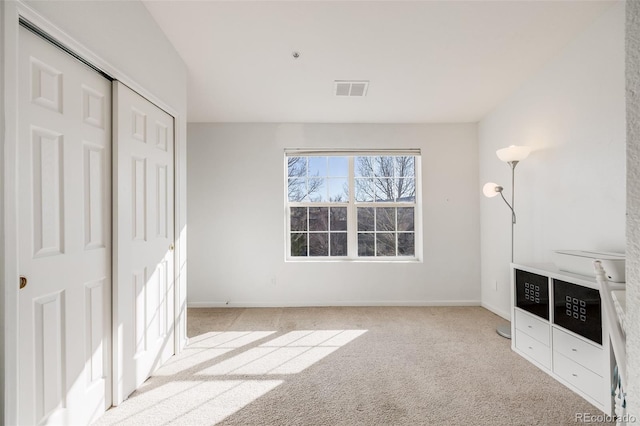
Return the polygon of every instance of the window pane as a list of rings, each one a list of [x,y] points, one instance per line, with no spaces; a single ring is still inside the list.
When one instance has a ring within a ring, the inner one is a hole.
[[[330,235],[331,243],[330,249],[331,249],[330,256],[347,256],[347,234],[343,232],[337,233],[333,231]]]
[[[309,200],[313,202],[326,202],[327,198],[326,183],[324,178],[309,178],[308,181],[308,188]]]
[[[374,200],[375,189],[374,188],[372,179],[356,178],[355,181],[355,200],[358,202],[373,202]]]
[[[329,176],[334,177],[348,177],[348,157],[329,157]]]
[[[358,233],[358,256],[374,256],[375,252],[374,245],[374,233]]]
[[[398,233],[398,255],[403,256],[415,256],[415,242],[414,244],[415,237],[414,233]]]
[[[307,207],[291,207],[291,221],[290,225],[291,227],[291,231],[307,231]]]
[[[398,231],[414,231],[414,207],[403,207],[397,209],[398,223]]]
[[[377,202],[390,202],[394,201],[395,197],[394,184],[394,179],[382,178],[376,178],[374,182],[375,182],[375,196]]]
[[[376,231],[395,231],[396,221],[395,214],[396,208],[390,207],[384,208],[376,208]]]
[[[396,191],[397,197],[397,201],[402,202],[415,202],[415,179],[411,178],[401,178],[395,180]]]
[[[288,195],[289,201],[297,202],[301,202],[305,197],[307,193],[307,183],[306,178],[289,178],[288,181]]]
[[[354,167],[355,177],[374,177],[374,157],[365,156],[363,157],[355,157]]]
[[[415,157],[411,156],[399,156],[395,158],[395,177],[406,177],[415,178]]]
[[[328,207],[309,207],[309,231],[328,231]]]
[[[309,170],[308,177],[325,177],[328,175],[327,164],[327,157],[309,157]]]
[[[328,256],[328,233],[310,233],[309,236],[309,256]]]
[[[330,210],[330,230],[335,231],[347,231],[347,207],[331,207]]]
[[[329,196],[329,202],[349,202],[348,187],[348,180],[345,178],[328,178]]]
[[[376,242],[377,256],[395,256],[395,233],[376,233]]]
[[[307,157],[288,157],[288,177],[307,177]]]
[[[291,256],[307,256],[307,234],[303,233],[291,233]]]
[[[357,211],[358,231],[375,231],[375,223],[374,208],[370,207],[364,208],[358,208]]]
[[[376,177],[394,177],[394,157],[386,157],[380,156],[378,157],[373,157],[374,167],[374,173]]]

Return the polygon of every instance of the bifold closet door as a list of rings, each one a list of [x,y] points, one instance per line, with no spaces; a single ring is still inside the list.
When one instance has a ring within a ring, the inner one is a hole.
[[[19,294],[19,358],[18,421],[20,425],[43,424],[89,424],[111,406],[111,236],[111,82],[42,38],[21,27],[19,31],[19,99],[18,103],[19,233],[19,273],[24,277]]]
[[[114,405],[125,399],[174,353],[174,167],[174,120],[171,116],[120,82],[114,82],[113,90],[114,108],[114,157],[117,162],[114,197],[117,219],[114,232],[115,239],[114,266],[117,272],[114,296],[114,339],[116,363]]]

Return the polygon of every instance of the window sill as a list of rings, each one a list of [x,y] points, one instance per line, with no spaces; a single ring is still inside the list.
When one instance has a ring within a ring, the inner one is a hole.
[[[378,257],[353,259],[351,258],[320,258],[322,257],[312,258],[307,257],[301,258],[289,258],[284,259],[286,263],[388,263],[411,264],[423,263],[423,260],[418,258],[382,258]]]

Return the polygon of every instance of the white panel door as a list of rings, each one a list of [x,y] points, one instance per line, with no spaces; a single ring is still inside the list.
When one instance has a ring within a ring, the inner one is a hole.
[[[19,197],[19,271],[28,284],[19,291],[19,358],[18,419],[20,425],[41,424],[87,424],[99,417],[111,404],[111,197],[111,82],[62,51],[24,28],[20,28],[19,37]]]
[[[174,120],[171,116],[120,82],[115,82],[113,87],[115,148],[114,153],[117,163],[114,199],[117,219],[114,223],[115,250],[114,267],[115,285],[114,300],[114,355],[117,359],[115,375],[114,405],[125,399],[174,353],[174,251]]]

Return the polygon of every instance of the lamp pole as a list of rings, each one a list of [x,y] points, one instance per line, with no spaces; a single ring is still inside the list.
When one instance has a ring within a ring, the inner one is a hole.
[[[519,161],[510,161],[508,163],[511,168],[511,189],[512,187],[511,194],[511,202],[510,206],[512,211],[511,236],[511,264],[514,260],[514,226],[516,222],[515,207],[514,203],[515,187],[515,168]]]
[[[514,263],[514,233],[516,221],[516,216],[514,208],[515,192],[515,168],[517,164],[528,156],[530,152],[530,148],[525,146],[519,146],[511,145],[509,147],[497,150],[496,154],[500,160],[508,164],[511,169],[511,203],[509,203],[502,192],[503,188],[500,186],[491,182],[486,183],[483,189],[485,196],[492,197],[499,193],[504,202],[510,209],[512,213],[511,230],[511,263]],[[511,338],[511,329],[510,325],[504,326],[502,325],[497,327],[497,333],[506,338]]]
[[[509,204],[504,197],[501,192],[502,197],[505,202],[510,208],[512,213],[511,228],[511,264],[514,260],[514,229],[516,222],[516,217],[514,204],[515,196],[515,168],[519,161],[510,161],[506,163],[511,167],[511,203]],[[503,326],[498,326],[495,331],[504,338],[511,339],[511,328],[510,324]]]

